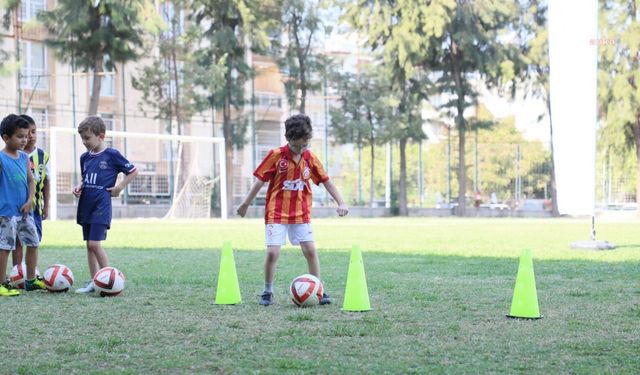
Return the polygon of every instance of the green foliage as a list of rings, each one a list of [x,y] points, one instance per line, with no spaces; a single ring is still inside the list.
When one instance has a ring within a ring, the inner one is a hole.
[[[79,1],[75,0],[59,0],[53,9],[39,13],[38,19],[46,28],[51,36],[45,41],[48,45],[54,48],[59,59],[63,62],[72,62],[77,66],[87,71],[92,70],[94,74],[89,114],[97,113],[98,101],[100,93],[101,76],[104,67],[109,71],[115,71],[116,63],[123,63],[137,59],[141,55],[143,43],[143,35],[147,30],[143,27],[150,24],[142,21],[150,8],[147,0],[102,0],[98,1],[88,0]]]
[[[637,157],[640,147],[640,76],[640,63],[638,59],[640,40],[640,22],[637,16],[639,1],[631,0],[600,0],[599,26],[601,38],[593,41],[598,44],[599,59],[598,84],[598,105],[601,127],[598,134],[599,162],[599,169],[606,168],[608,163],[612,164],[615,170],[622,170],[628,176],[635,176],[637,180],[635,189],[636,200],[640,202],[640,172],[640,161]],[[635,170],[628,170],[629,161],[635,161],[636,166]]]
[[[222,108],[223,118],[223,135],[225,139],[225,151],[227,155],[227,191],[233,192],[233,168],[232,155],[234,144],[243,144],[246,127],[246,118],[233,122],[231,118],[232,107],[238,110],[245,104],[244,85],[255,73],[246,60],[245,51],[249,48],[255,52],[265,51],[269,44],[268,32],[275,26],[277,8],[274,0],[265,1],[255,0],[193,0],[191,18],[195,25],[202,29],[203,43],[199,45],[201,56],[200,62],[209,66],[216,65],[224,59],[224,67],[221,67],[222,83],[208,88],[211,102],[218,108]],[[228,194],[227,201],[230,214],[233,210],[232,194]]]
[[[398,95],[400,111],[409,113],[409,120],[418,117],[411,114],[412,110],[421,100],[433,95],[449,97],[441,107],[446,110],[450,108],[455,111],[456,123],[460,136],[460,146],[464,148],[467,125],[463,114],[465,109],[475,104],[476,92],[472,83],[481,80],[489,86],[500,86],[516,77],[521,58],[518,47],[513,43],[505,40],[509,30],[518,29],[519,2],[458,2],[450,0],[433,1],[427,2],[370,0],[343,4],[347,9],[346,18],[355,28],[367,34],[369,47],[382,54],[384,63],[389,72],[392,82],[403,95]],[[459,159],[459,165],[463,166],[459,172],[459,195],[462,199],[466,191],[466,175],[463,151]],[[409,134],[417,134],[406,130],[412,128],[411,121],[405,121],[406,126],[399,126],[400,132],[394,131],[392,137],[401,140]]]
[[[289,104],[292,108],[297,108],[299,112],[304,113],[306,105],[307,92],[318,91],[322,88],[323,80],[327,74],[331,61],[328,57],[321,54],[313,47],[319,43],[319,35],[329,28],[324,25],[321,13],[324,2],[316,0],[282,0],[281,20],[282,32],[276,32],[273,41],[273,52],[279,67],[288,74],[283,77],[285,90]],[[282,39],[286,40],[283,46],[280,42]]]
[[[185,133],[182,128],[188,124],[193,114],[209,107],[212,99],[211,91],[222,83],[226,60],[225,54],[216,61],[199,47],[203,41],[202,29],[192,23],[184,24],[184,12],[188,11],[188,0],[175,0],[162,6],[162,17],[157,16],[162,22],[146,44],[157,49],[158,53],[152,53],[153,57],[151,64],[142,68],[138,77],[133,78],[133,87],[141,91],[144,99],[139,105],[141,111],[151,107],[157,111],[155,118],[166,120],[169,125],[174,118],[178,125],[178,134]]]
[[[64,62],[70,62],[74,56],[76,65],[87,70],[94,69],[96,59],[105,57],[105,67],[109,70],[114,69],[116,63],[134,60],[140,56],[143,43],[142,35],[145,31],[141,22],[139,11],[143,9],[144,2],[132,0],[100,0],[96,6],[94,1],[59,0],[55,8],[51,10],[41,12],[38,16],[39,21],[47,28],[51,36],[47,41],[48,45],[55,48],[58,57]]]
[[[19,0],[0,0],[0,12],[2,15],[2,27],[6,29],[10,27],[11,22],[11,18],[17,10],[20,3]],[[0,72],[0,76],[6,76],[13,73],[19,69],[18,63],[12,64],[6,63],[12,58],[12,54],[5,50],[0,47]],[[4,39],[0,39],[0,46],[2,45]]]

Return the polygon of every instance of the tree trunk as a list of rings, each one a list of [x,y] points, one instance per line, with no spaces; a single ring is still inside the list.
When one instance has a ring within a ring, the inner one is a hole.
[[[177,49],[176,36],[178,32],[175,15],[172,20],[172,34],[171,38],[172,46],[170,54],[170,69],[173,82],[175,86],[174,111],[176,117],[177,127],[177,134],[181,135],[185,134],[190,136],[190,132],[185,132],[185,126],[181,110],[181,85],[178,67],[177,64]],[[188,167],[190,162],[189,158],[191,157],[190,144],[182,141],[180,148],[179,159],[181,173],[177,175],[177,183],[178,191],[182,190],[187,182],[187,176],[189,176],[189,172]]]
[[[640,219],[640,117],[639,117],[633,127],[633,132],[635,141],[636,151],[636,164],[637,168],[636,183],[636,216]]]
[[[358,145],[358,205],[360,205],[363,203],[362,192],[362,146],[360,142]]]
[[[88,114],[90,116],[96,115],[98,110],[100,95],[102,79],[104,57],[100,53],[94,62],[92,89],[90,99]]]
[[[300,100],[299,112],[304,114],[306,109],[306,98],[307,90],[306,86],[305,57],[306,57],[299,37],[299,27],[302,23],[302,15],[294,12],[293,19],[293,33],[295,41],[296,55],[298,60],[299,68],[299,75],[298,75],[300,86],[301,95]]]
[[[459,148],[458,152],[459,156],[458,185],[459,185],[457,215],[461,217],[465,215],[466,205],[466,169],[465,154],[466,132],[466,128],[462,114],[462,111],[460,111],[457,119],[459,136]]]
[[[375,155],[375,147],[372,139],[371,142],[371,151],[370,172],[370,184],[369,205],[370,207],[374,207],[375,190],[374,169],[375,161],[374,163]]]
[[[233,167],[233,128],[230,117],[232,88],[232,81],[230,65],[229,64],[226,74],[225,72],[226,86],[224,95],[223,112],[223,132],[225,140],[225,151],[227,178],[226,184],[227,186],[227,209],[229,216],[232,216],[234,203],[233,198],[234,194],[233,189],[233,182],[234,178]]]
[[[546,102],[549,116],[550,130],[550,134],[551,142],[550,146],[551,154],[551,161],[550,182],[552,206],[552,215],[557,218],[559,215],[557,196],[557,191],[555,171],[555,160],[554,156],[553,135],[553,124],[551,110],[551,106],[550,97],[548,94]]]
[[[402,137],[399,141],[400,161],[399,188],[399,193],[398,197],[399,203],[399,216],[408,216],[407,200],[406,177],[406,149],[407,139]]]
[[[455,84],[457,108],[456,124],[459,134],[459,159],[458,182],[458,205],[456,210],[457,216],[464,216],[466,207],[466,175],[465,152],[465,139],[466,127],[464,117],[464,100],[465,94],[462,79],[462,73],[460,67],[460,61],[461,57],[458,50],[456,40],[452,40],[450,51],[451,51],[452,69],[452,77]]]
[[[304,58],[300,57],[299,63],[300,71],[300,88],[301,92],[300,105],[299,111],[304,114],[306,109],[306,99],[307,93],[305,71],[306,67],[304,63]]]

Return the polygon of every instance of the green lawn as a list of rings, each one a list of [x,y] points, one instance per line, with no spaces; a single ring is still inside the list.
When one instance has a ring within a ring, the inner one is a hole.
[[[112,263],[128,276],[124,295],[108,299],[83,295],[34,292],[0,300],[5,317],[0,339],[5,348],[0,360],[0,373],[252,373],[564,373],[640,374],[640,221],[598,223],[598,238],[618,244],[616,251],[570,250],[571,241],[588,239],[590,226],[587,220],[548,219],[441,219],[435,218],[353,219],[316,219],[314,229],[326,288],[336,302],[329,306],[301,310],[288,301],[285,290],[293,277],[306,272],[306,264],[297,247],[285,247],[277,269],[275,305],[265,308],[257,304],[262,285],[263,247],[263,223],[259,220],[201,221],[193,223],[140,220],[115,221],[105,244]],[[86,256],[79,226],[70,222],[45,222],[45,239],[40,252],[40,270],[52,262],[67,264],[75,274],[77,285],[88,278]],[[545,318],[534,321],[507,319],[521,250],[533,251],[540,311]],[[349,259],[349,250],[354,243],[362,248],[372,312],[348,313],[341,311]],[[214,305],[220,250],[224,240],[232,242],[243,301],[239,306]]]

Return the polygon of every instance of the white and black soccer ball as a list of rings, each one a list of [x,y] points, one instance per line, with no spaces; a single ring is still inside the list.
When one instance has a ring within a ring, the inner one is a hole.
[[[66,292],[70,289],[74,282],[74,277],[72,272],[67,266],[60,264],[53,264],[46,269],[43,277],[45,285],[48,291],[53,292]]]
[[[300,307],[306,307],[318,305],[323,295],[323,284],[316,276],[309,274],[304,274],[293,279],[289,288],[289,293],[294,304]]]
[[[112,267],[104,267],[97,272],[94,277],[93,280],[96,292],[102,297],[117,296],[124,290],[126,280],[124,274],[116,268]]]

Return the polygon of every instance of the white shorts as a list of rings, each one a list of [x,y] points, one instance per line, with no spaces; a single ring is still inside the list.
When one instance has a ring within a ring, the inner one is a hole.
[[[293,245],[298,245],[302,242],[314,241],[312,228],[310,223],[305,223],[301,224],[265,224],[265,244],[268,246],[280,246],[286,244],[286,237],[288,234],[289,242]]]

